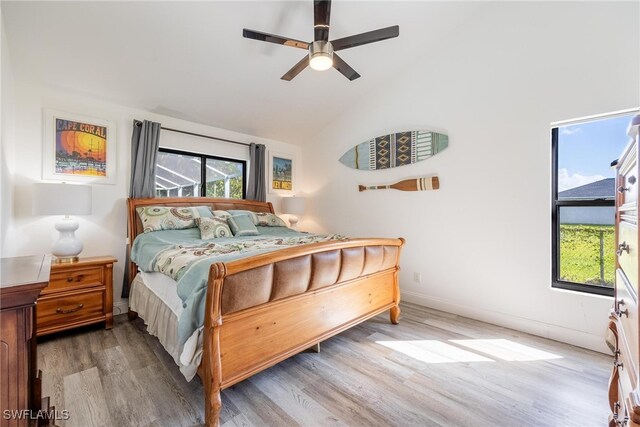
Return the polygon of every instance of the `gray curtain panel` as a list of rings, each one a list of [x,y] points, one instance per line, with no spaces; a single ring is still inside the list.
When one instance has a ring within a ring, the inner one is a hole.
[[[129,196],[131,198],[155,197],[155,185],[156,163],[159,145],[159,138],[162,124],[145,120],[141,122],[134,119],[131,146],[131,178]],[[129,298],[129,254],[127,249],[122,292],[121,298]]]
[[[159,140],[161,125],[162,124],[145,120],[142,122],[134,120],[134,124],[131,143],[131,177],[129,197],[134,198],[155,197],[155,185],[156,163],[159,145]]]
[[[250,167],[247,194],[247,199],[264,202],[266,201],[265,158],[266,147],[262,144],[251,143],[249,148],[250,152]]]

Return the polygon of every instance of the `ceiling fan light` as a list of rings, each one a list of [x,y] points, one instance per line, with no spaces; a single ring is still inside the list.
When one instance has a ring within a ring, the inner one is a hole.
[[[331,43],[323,41],[315,41],[310,45],[309,52],[309,64],[312,69],[320,71],[327,70],[333,66],[333,49]]]
[[[315,70],[319,71],[323,71],[328,69],[333,66],[333,60],[331,56],[327,54],[321,53],[311,57],[310,62],[310,67]]]

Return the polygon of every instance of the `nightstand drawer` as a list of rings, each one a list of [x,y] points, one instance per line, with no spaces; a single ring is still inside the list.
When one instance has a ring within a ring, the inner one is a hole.
[[[54,271],[51,272],[49,286],[43,290],[43,294],[47,294],[56,291],[64,290],[68,288],[75,289],[91,286],[102,285],[103,283],[102,267],[88,267],[86,268],[77,268],[72,270]]]
[[[42,293],[37,303],[37,332],[39,336],[90,324],[104,322],[105,328],[110,330],[113,320],[113,265],[118,259],[108,256],[80,258],[77,262],[69,263],[52,264],[49,284]]]
[[[39,335],[45,333],[50,332],[46,329],[53,327],[57,330],[65,329],[68,327],[77,326],[85,322],[89,323],[98,319],[105,317],[104,308],[104,290],[89,290],[87,291],[64,295],[60,295],[52,298],[43,298],[39,300],[36,307],[37,319],[37,330]]]

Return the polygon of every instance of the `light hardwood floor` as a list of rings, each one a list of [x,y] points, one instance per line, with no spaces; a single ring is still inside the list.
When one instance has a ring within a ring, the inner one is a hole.
[[[224,391],[221,423],[226,426],[338,426],[605,426],[608,412],[606,392],[612,357],[469,319],[405,303],[400,325],[390,325],[387,315],[377,317],[324,342],[321,353],[301,353]],[[57,422],[63,426],[190,426],[203,424],[203,385],[197,377],[191,382],[186,382],[170,357],[155,338],[147,334],[140,319],[130,323],[125,316],[117,316],[112,330],[91,328],[40,339],[38,347],[38,363],[44,374],[43,395],[50,395],[57,410],[68,409],[71,419]]]

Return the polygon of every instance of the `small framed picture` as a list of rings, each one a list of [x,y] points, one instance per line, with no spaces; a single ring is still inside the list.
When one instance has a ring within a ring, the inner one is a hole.
[[[44,111],[43,154],[43,165],[42,179],[50,180],[99,184],[116,184],[116,132],[115,125],[107,120],[47,109]]]
[[[269,159],[269,178],[268,187],[270,193],[283,194],[292,194],[294,190],[295,180],[295,157],[291,155],[278,153],[270,152]]]

